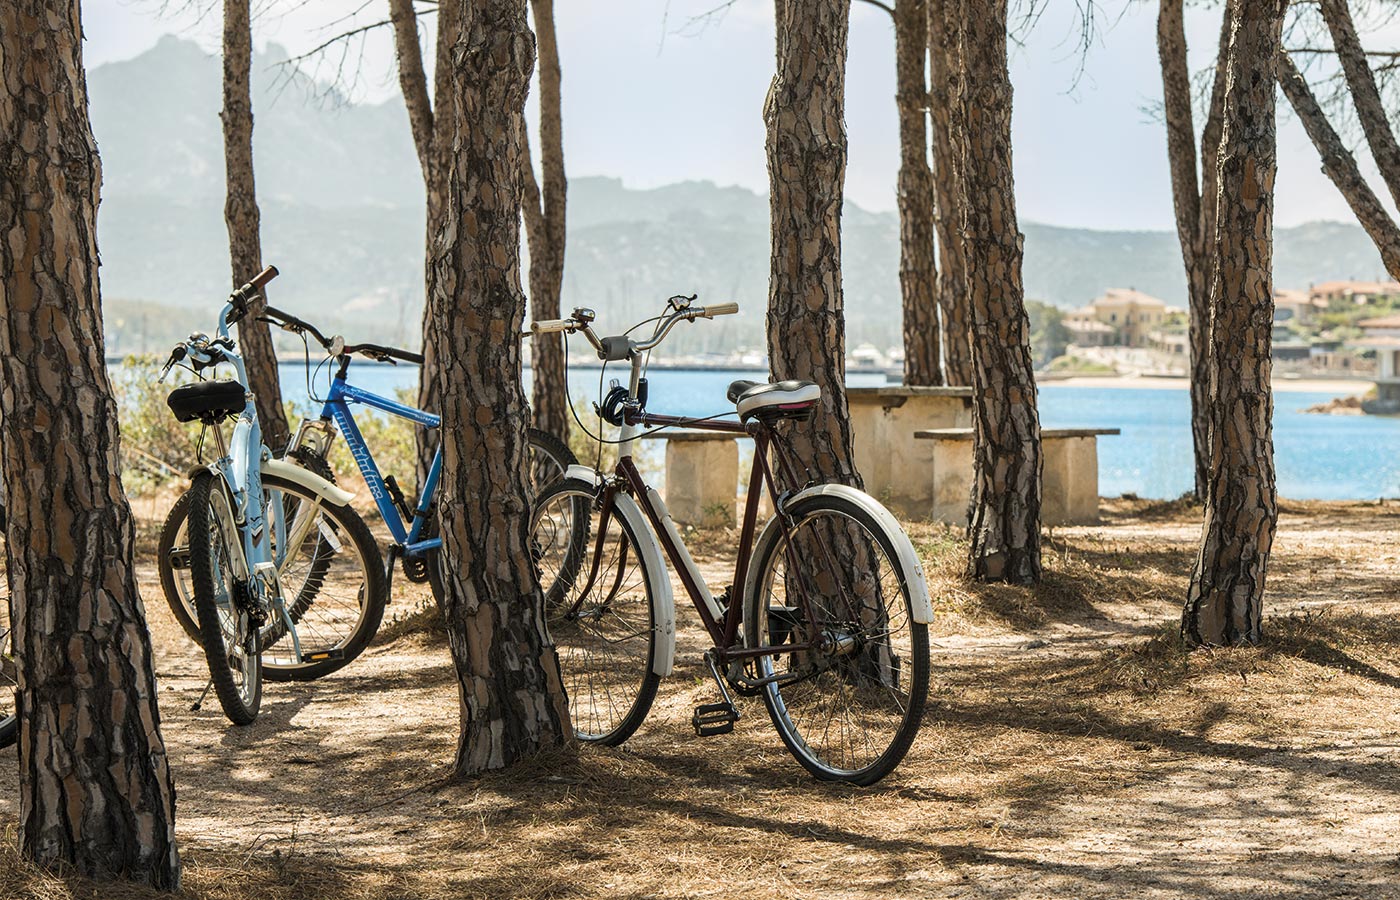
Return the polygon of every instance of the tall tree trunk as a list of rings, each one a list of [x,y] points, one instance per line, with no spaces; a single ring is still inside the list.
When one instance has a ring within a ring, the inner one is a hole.
[[[446,557],[443,609],[460,686],[461,730],[456,766],[463,775],[501,768],[546,749],[572,744],[573,738],[557,655],[546,633],[543,599],[529,550],[526,481],[526,409],[518,334],[526,311],[519,270],[523,112],[534,57],[525,0],[459,0],[460,17],[451,38],[451,103],[439,103],[439,119],[449,118],[454,151],[447,173],[445,229],[435,245],[430,270],[430,341],[454,350],[439,356],[436,387],[442,400],[443,496],[439,505]]]
[[[253,128],[250,76],[252,46],[249,0],[225,0],[223,31],[223,105],[222,116],[226,172],[225,220],[228,232],[233,286],[241,286],[263,269],[260,242],[260,211],[256,200],[252,144]],[[261,291],[252,311],[238,326],[239,339],[251,388],[256,393],[256,404],[265,442],[276,451],[283,448],[291,436],[282,400],[276,359],[268,325],[255,320],[267,300]]]
[[[770,183],[771,259],[767,338],[773,378],[811,380],[822,388],[822,401],[810,426],[793,434],[793,447],[804,466],[823,480],[861,486],[854,462],[845,386],[845,342],[840,225],[846,157],[844,86],[850,0],[778,0],[776,48],[777,68],[765,105],[766,145]]]
[[[531,0],[539,53],[541,184],[536,184],[527,147],[523,165],[526,171],[525,218],[530,251],[529,286],[532,317],[538,320],[559,318],[566,244],[566,182],[562,133],[561,74],[553,14],[553,0]],[[563,334],[536,335],[532,340],[532,412],[535,426],[566,440],[569,431],[570,403],[566,379]]]
[[[1400,145],[1391,127],[1387,112],[1354,25],[1346,0],[1319,0],[1322,15],[1332,35],[1334,43],[1358,117],[1376,165],[1395,202],[1400,205]]]
[[[5,173],[0,182],[0,414],[4,421],[3,478],[8,487],[6,548],[19,686],[20,842],[24,854],[44,866],[68,866],[93,877],[123,876],[165,888],[178,887],[180,872],[174,829],[174,787],[160,731],[151,649],[133,563],[134,522],[119,478],[117,412],[105,367],[95,230],[101,167],[89,124],[77,0],[9,0],[0,6],[0,145]]]
[[[968,573],[976,579],[1029,585],[1040,579],[1041,446],[1037,402],[1022,279],[1022,243],[1015,212],[1011,138],[1012,91],[1007,60],[1007,0],[994,0],[963,16],[961,57],[964,62],[964,89],[958,109],[966,203],[963,228],[967,287],[973,332],[974,483],[969,533],[971,541]]]
[[[424,363],[420,370],[418,406],[431,412],[437,408],[437,349],[430,338],[431,292],[427,287],[427,268],[431,266],[433,243],[444,228],[445,176],[450,148],[450,116],[437,116],[435,108],[442,109],[450,102],[450,55],[459,6],[453,2],[439,4],[433,94],[435,99],[431,101],[422,55],[413,0],[389,0],[401,92],[407,108],[411,131],[425,187],[425,300],[422,321]],[[421,489],[438,446],[438,434],[420,427],[417,431],[417,482]]]
[[[1228,39],[1229,11],[1223,17],[1212,96],[1200,145],[1201,180],[1198,185],[1196,150],[1182,0],[1161,0],[1158,21],[1158,49],[1163,81],[1165,116],[1177,231],[1187,279],[1188,298],[1191,423],[1194,453],[1194,494],[1198,499],[1205,496],[1209,464],[1209,283],[1214,211],[1213,203],[1202,203],[1202,196],[1214,197],[1215,159],[1219,144],[1220,115],[1224,89],[1223,66]]]
[[[1200,188],[1198,183],[1196,137],[1192,119],[1192,93],[1188,68],[1182,0],[1161,0],[1158,19],[1158,44],[1164,92],[1164,109],[1176,224],[1187,282],[1189,332],[1191,421],[1194,453],[1194,493],[1197,498],[1204,497],[1207,480],[1209,452],[1207,417],[1206,343],[1203,339],[1202,324],[1208,321],[1209,291],[1207,281],[1209,270],[1203,244]]]
[[[962,176],[959,170],[960,161],[953,132],[954,106],[961,93],[962,65],[960,44],[956,36],[961,8],[957,0],[925,0],[928,7],[928,25],[930,60],[930,109],[938,255],[939,267],[937,293],[942,319],[945,382],[950,385],[967,386],[972,384],[971,318],[967,298],[966,276],[961,233],[964,199],[961,193]]]
[[[1276,170],[1275,64],[1280,48],[1282,18],[1288,0],[1233,0],[1217,195],[1209,200],[1217,206],[1211,297],[1212,458],[1201,547],[1193,572],[1183,615],[1183,635],[1194,645],[1231,645],[1258,641],[1267,562],[1276,527],[1277,505],[1272,433],[1271,348],[1273,305],[1271,277],[1273,193]]]
[[[1277,76],[1284,93],[1320,155],[1323,171],[1343,195],[1363,228],[1372,239],[1390,276],[1400,280],[1400,230],[1362,175],[1354,157],[1334,130],[1301,73],[1286,52],[1281,52],[1277,61]]]
[[[900,225],[900,281],[903,305],[904,381],[906,385],[942,385],[944,381],[941,365],[942,344],[937,299],[937,269],[935,261],[934,186],[929,164],[928,93],[925,74],[928,51],[928,23],[924,0],[898,0],[894,13],[898,110],[901,160],[898,178],[898,205]]]

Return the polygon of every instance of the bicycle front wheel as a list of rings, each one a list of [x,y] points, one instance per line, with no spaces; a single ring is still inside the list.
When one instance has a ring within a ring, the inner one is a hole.
[[[535,505],[531,530],[531,546],[545,599],[547,628],[558,653],[575,732],[581,741],[618,746],[637,730],[652,705],[660,679],[654,670],[657,651],[650,571],[640,550],[639,537],[615,509],[604,519],[594,504],[595,488],[579,479],[564,479],[545,491]]]
[[[565,477],[569,467],[577,463],[576,457],[561,439],[550,433],[530,427],[527,431],[527,499],[532,503],[548,488]],[[440,609],[443,595],[443,583],[441,569],[443,555],[439,549],[429,553],[426,561],[429,586],[435,601]],[[423,539],[439,536],[438,525],[435,514],[426,522],[422,534]]]
[[[198,473],[191,483],[188,519],[189,570],[201,640],[209,666],[213,687],[226,716],[236,725],[252,724],[258,712],[261,699],[261,667],[259,631],[252,614],[255,603],[247,583],[236,578],[234,562],[242,552],[240,534],[236,531],[229,495],[221,479],[208,471]]]
[[[172,613],[187,635],[198,643],[201,639],[193,599],[193,590],[189,575],[188,518],[190,497],[188,491],[178,498],[171,508],[163,525],[159,538],[157,552],[157,566],[163,594]],[[294,450],[284,458],[309,470],[334,484],[337,480],[325,459],[308,451]],[[269,680],[278,680],[275,674],[269,670]],[[294,609],[292,613],[294,621],[299,613]]]
[[[16,741],[18,730],[18,719],[16,713],[16,692],[18,688],[17,669],[13,655],[8,598],[0,598],[0,748],[8,747]]]
[[[818,779],[869,785],[886,776],[903,759],[920,725],[929,684],[928,626],[914,622],[910,585],[918,582],[901,562],[892,539],[868,511],[848,497],[818,494],[790,506],[787,528],[776,518],[760,538],[744,595],[747,646],[791,647],[785,652],[758,658],[753,664],[769,714],[788,750]]]

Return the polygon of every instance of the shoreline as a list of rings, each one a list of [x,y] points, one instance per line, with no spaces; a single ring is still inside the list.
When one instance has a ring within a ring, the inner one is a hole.
[[[1156,376],[1073,376],[1067,378],[1038,381],[1039,388],[1063,386],[1080,388],[1087,387],[1119,389],[1187,390],[1190,382],[1184,377]],[[1353,378],[1326,378],[1320,377],[1288,378],[1274,377],[1271,382],[1273,393],[1334,393],[1338,397],[1364,394],[1372,388],[1375,382]]]

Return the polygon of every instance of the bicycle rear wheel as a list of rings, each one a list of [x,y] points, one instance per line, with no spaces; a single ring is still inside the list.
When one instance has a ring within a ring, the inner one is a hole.
[[[745,593],[745,625],[747,646],[792,646],[788,652],[758,658],[753,665],[768,712],[783,741],[798,761],[819,779],[869,785],[886,776],[903,759],[921,723],[929,681],[928,627],[914,621],[910,584],[918,582],[904,568],[891,537],[871,514],[850,498],[820,494],[790,505],[787,530],[776,518],[760,537]]]
[[[557,650],[575,732],[581,741],[618,746],[637,730],[652,705],[660,679],[654,670],[657,650],[650,573],[635,532],[615,510],[604,523],[594,505],[595,488],[580,479],[564,479],[545,491],[536,503],[531,528],[532,550],[545,599],[547,627]]]
[[[259,631],[252,614],[255,602],[249,593],[250,585],[236,578],[233,560],[242,553],[240,536],[233,526],[233,515],[228,493],[221,479],[208,471],[196,474],[191,483],[188,519],[189,569],[197,621],[215,692],[227,717],[236,725],[252,724],[258,712],[262,695]]]
[[[273,549],[284,600],[296,629],[296,642],[285,622],[275,616],[262,630],[263,675],[270,681],[305,681],[319,678],[349,664],[364,650],[380,626],[387,598],[387,583],[377,543],[367,525],[351,507],[330,504],[305,487],[268,474],[262,478]],[[298,662],[296,650],[299,642],[302,659]]]

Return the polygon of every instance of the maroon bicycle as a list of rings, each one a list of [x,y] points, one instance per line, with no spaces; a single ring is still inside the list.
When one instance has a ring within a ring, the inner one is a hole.
[[[920,726],[929,680],[928,624],[933,616],[925,580],[913,545],[892,515],[874,498],[849,486],[816,483],[792,452],[786,436],[808,421],[822,394],[810,381],[734,382],[727,391],[738,419],[695,419],[649,413],[642,357],[680,323],[738,312],[737,303],[706,307],[673,297],[647,340],[594,334],[592,310],[576,309],[568,319],[534,323],[533,332],[583,333],[603,360],[630,363],[628,387],[615,386],[600,411],[620,428],[619,460],[610,473],[577,465],[538,498],[532,520],[532,540],[546,599],[548,628],[558,650],[576,732],[581,740],[619,745],[638,729],[653,701],[661,678],[671,673],[675,647],[675,619],[668,559],[714,645],[703,656],[721,699],[697,708],[691,722],[698,735],[727,734],[741,716],[736,697],[760,696],[786,747],[819,779],[869,785],[887,775],[905,755]],[[707,585],[658,493],[647,485],[632,460],[632,443],[644,430],[679,426],[749,436],[755,445],[732,583],[716,595]],[[761,496],[767,490],[776,513],[761,530],[758,522]]]

